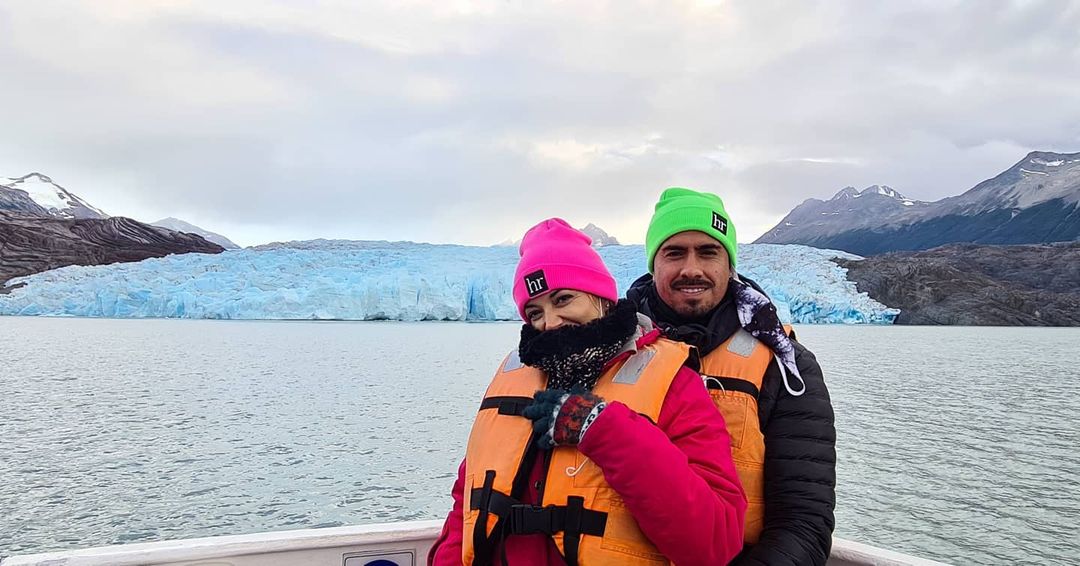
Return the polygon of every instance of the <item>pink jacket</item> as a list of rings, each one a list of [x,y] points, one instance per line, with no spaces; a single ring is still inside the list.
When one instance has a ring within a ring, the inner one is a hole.
[[[713,404],[699,374],[684,366],[673,380],[655,425],[619,402],[610,402],[589,429],[578,449],[604,472],[605,479],[622,497],[644,533],[667,558],[679,566],[727,564],[743,549],[743,520],[746,502],[731,455],[730,442],[723,418]],[[465,465],[462,461],[452,492],[453,506],[429,555],[428,566],[462,565],[462,512]],[[544,534],[510,536],[505,543],[506,556],[510,565],[561,565],[565,563],[551,539]],[[543,479],[542,458],[538,458],[521,502],[535,504],[539,498],[538,483]],[[657,339],[654,331],[638,341],[639,346]]]

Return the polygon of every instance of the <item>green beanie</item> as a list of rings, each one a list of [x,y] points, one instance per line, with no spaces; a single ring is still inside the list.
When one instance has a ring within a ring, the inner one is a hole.
[[[716,195],[683,188],[668,188],[662,194],[655,207],[655,211],[648,228],[646,238],[646,251],[648,259],[648,269],[651,274],[654,270],[654,258],[663,243],[672,236],[685,231],[700,231],[712,237],[722,244],[728,253],[732,267],[736,266],[736,254],[737,248],[735,227],[725,210],[722,200]]]

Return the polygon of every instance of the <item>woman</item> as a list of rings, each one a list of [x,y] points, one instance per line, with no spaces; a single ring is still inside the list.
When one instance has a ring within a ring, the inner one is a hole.
[[[506,359],[488,389],[470,435],[466,456],[453,488],[454,505],[429,556],[429,564],[580,564],[584,566],[608,564],[726,564],[741,550],[746,503],[733,462],[725,425],[697,373],[684,366],[689,347],[666,339],[626,301],[618,301],[615,281],[585,235],[558,218],[547,220],[529,230],[522,241],[512,294],[524,324],[518,350]]]

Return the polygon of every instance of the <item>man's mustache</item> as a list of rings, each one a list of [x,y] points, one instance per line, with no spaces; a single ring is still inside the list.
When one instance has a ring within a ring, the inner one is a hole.
[[[683,288],[711,288],[715,285],[708,281],[703,279],[691,279],[686,278],[675,280],[671,285],[671,287],[676,289]]]

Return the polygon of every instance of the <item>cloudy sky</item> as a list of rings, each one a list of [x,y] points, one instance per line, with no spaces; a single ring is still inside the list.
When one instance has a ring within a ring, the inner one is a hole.
[[[690,186],[722,195],[744,241],[752,241],[806,197],[827,198],[846,185],[889,184],[913,199],[933,200],[959,193],[1010,166],[1030,150],[1080,151],[1080,1],[830,1],[586,2],[368,2],[337,0],[0,0],[0,177],[40,171],[106,212],[149,221],[172,215],[225,234],[242,245],[320,237],[490,244],[514,237],[542,218],[558,214],[578,225],[593,221],[626,243],[641,243],[654,201],[664,186]]]

